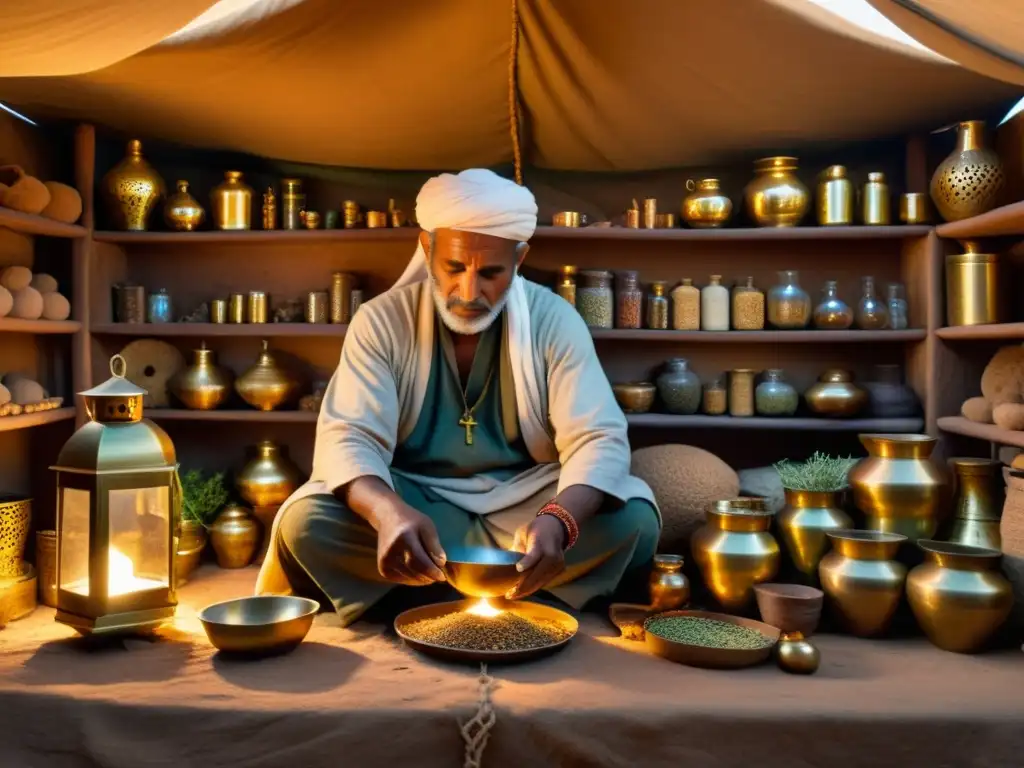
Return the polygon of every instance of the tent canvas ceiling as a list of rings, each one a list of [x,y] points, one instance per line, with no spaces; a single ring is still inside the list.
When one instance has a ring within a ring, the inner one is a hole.
[[[435,169],[498,165],[512,159],[509,113],[512,0],[221,0],[174,0],[6,0],[0,9],[0,98],[32,116],[89,120],[130,134],[305,163],[381,169]],[[827,9],[831,0],[726,0],[711,4],[686,0],[518,0],[519,46],[515,69],[525,164],[555,169],[615,171],[675,167],[723,160],[757,147],[860,140],[935,127],[1017,97],[1024,80],[1024,4],[993,0],[868,0],[922,46],[915,47],[847,23]]]

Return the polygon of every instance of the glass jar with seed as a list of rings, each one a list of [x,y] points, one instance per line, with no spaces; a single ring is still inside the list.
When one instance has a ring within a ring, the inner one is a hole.
[[[668,299],[665,293],[666,284],[660,280],[651,284],[651,292],[648,297],[647,306],[647,327],[656,330],[666,330],[668,326],[668,318],[669,314]]]
[[[622,329],[641,329],[643,293],[639,286],[637,271],[629,270],[617,273],[615,290],[616,306],[616,318],[615,327]]]
[[[770,289],[767,296],[767,320],[773,327],[784,330],[806,328],[810,321],[812,309],[810,295],[799,285],[799,273],[794,270],[779,271],[779,283]]]
[[[563,265],[561,269],[561,274],[557,289],[557,293],[574,307],[576,306],[576,293],[577,289],[576,280],[577,268],[573,265]]]
[[[579,273],[579,283],[577,291],[577,309],[586,324],[591,328],[608,329],[614,327],[614,295],[612,287],[613,278],[611,272],[600,270],[584,270]]]
[[[889,320],[889,328],[893,330],[903,330],[909,328],[908,305],[905,297],[904,286],[900,283],[891,283],[887,285]]]
[[[703,395],[703,412],[708,415],[722,415],[726,413],[728,400],[726,386],[724,377],[719,376],[704,386]]]
[[[753,277],[747,277],[745,283],[734,287],[732,295],[732,321],[734,330],[760,330],[764,328],[765,322],[765,294],[755,287]]]
[[[755,411],[754,392],[754,385],[755,371],[751,369],[735,369],[730,372],[729,407],[729,414],[734,417],[748,417],[753,416]]]
[[[672,326],[674,330],[699,330],[700,326],[701,303],[701,294],[699,289],[694,286],[691,278],[684,278],[681,284],[672,290],[671,294],[672,302]]]
[[[763,380],[757,386],[755,390],[755,409],[758,415],[765,416],[792,416],[797,410],[799,403],[799,396],[794,387],[785,381],[782,370],[778,369],[769,369],[764,372]]]

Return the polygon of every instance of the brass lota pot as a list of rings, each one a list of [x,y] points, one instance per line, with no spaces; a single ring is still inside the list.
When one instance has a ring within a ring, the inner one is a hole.
[[[236,504],[227,504],[210,527],[210,539],[220,568],[233,569],[246,567],[251,563],[263,538],[260,524],[246,507]]]
[[[931,179],[930,188],[931,197],[940,215],[947,221],[955,221],[978,215],[992,209],[996,205],[1005,180],[1002,163],[997,153],[986,145],[984,133],[985,121],[963,121],[958,125],[957,140],[954,150],[937,167]]]
[[[226,369],[217,366],[215,351],[206,348],[205,341],[200,348],[193,351],[193,360],[191,364],[177,373],[170,381],[168,386],[171,392],[186,408],[196,410],[214,410],[224,403],[230,395],[232,388],[233,374]]]
[[[180,585],[186,582],[189,577],[199,564],[202,553],[207,543],[207,531],[203,525],[192,520],[182,520],[180,524],[180,533],[177,546],[175,560],[175,584]]]
[[[775,652],[778,666],[784,671],[794,674],[812,674],[817,671],[820,665],[820,652],[814,644],[806,639],[801,632],[783,633],[776,647]]]
[[[953,470],[954,488],[953,522],[948,541],[956,543],[1001,551],[1002,542],[1000,530],[1001,517],[1005,496],[1005,488],[1002,478],[1002,464],[998,461],[974,458],[953,458],[948,461]]]
[[[853,375],[848,371],[837,369],[828,369],[820,375],[818,381],[805,392],[804,397],[809,409],[818,415],[830,418],[842,418],[855,416],[862,411],[868,401],[868,393],[853,383]]]
[[[103,176],[101,188],[115,228],[130,231],[146,231],[149,216],[165,192],[165,187],[162,179],[143,157],[141,140],[132,140],[128,142],[126,156]]]
[[[769,157],[754,161],[755,176],[745,189],[745,195],[747,210],[750,217],[758,226],[771,227],[790,227],[798,225],[803,218],[808,208],[810,195],[808,190],[796,176],[797,159],[792,157]]]
[[[649,580],[649,591],[650,599],[649,606],[652,611],[665,611],[678,609],[686,605],[689,601],[691,591],[689,581],[682,571],[684,561],[682,556],[670,554],[655,554],[653,561],[653,567]]]
[[[768,531],[773,516],[761,498],[739,498],[714,502],[706,507],[706,522],[691,537],[692,554],[706,585],[715,598],[727,611],[738,612],[748,609],[754,602],[753,585],[773,580],[778,571],[780,555],[779,545]]]
[[[245,402],[262,411],[271,411],[292,401],[298,393],[300,383],[290,372],[279,366],[269,349],[269,344],[265,339],[262,343],[262,350],[255,364],[239,377],[235,383],[235,389]]]
[[[859,637],[879,636],[886,631],[899,605],[907,572],[906,567],[895,559],[901,543],[907,538],[899,534],[875,531],[845,530],[826,533],[834,548],[822,560],[819,567],[819,576],[830,613],[844,630]]]
[[[999,570],[1002,553],[990,549],[922,539],[917,545],[925,552],[925,562],[912,570],[907,579],[907,593],[911,608],[918,623],[933,644],[947,651],[970,653],[981,650],[1005,621],[1012,610],[1014,599],[1010,583]]]
[[[938,527],[941,508],[948,482],[944,470],[929,458],[937,442],[936,438],[925,435],[899,435],[863,434],[858,437],[869,454],[852,468],[848,476],[855,506],[866,515],[866,527],[870,529],[903,534],[913,542],[933,537]]]
[[[176,182],[177,192],[169,196],[164,206],[164,221],[170,229],[178,231],[192,231],[198,229],[205,217],[205,212],[203,208],[188,191],[189,182],[180,179]]]
[[[269,440],[264,440],[256,444],[253,455],[236,477],[236,486],[243,500],[255,507],[280,506],[303,481],[302,473],[289,459],[286,449]]]
[[[840,492],[813,491],[784,489],[785,504],[776,517],[776,524],[782,544],[796,570],[812,585],[818,583],[818,568],[821,560],[830,548],[827,532],[852,528],[854,520],[841,509],[838,498]]]
[[[683,199],[682,208],[682,218],[691,228],[714,228],[723,226],[730,218],[733,207],[731,199],[721,191],[719,179],[707,178],[695,183],[691,180],[687,180],[686,187],[690,193]]]

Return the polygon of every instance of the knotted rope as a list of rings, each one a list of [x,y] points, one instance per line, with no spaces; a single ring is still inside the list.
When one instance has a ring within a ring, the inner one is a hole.
[[[523,181],[521,151],[519,129],[519,107],[517,81],[517,65],[520,31],[520,19],[518,9],[517,0],[511,0],[512,30],[509,61],[508,86],[508,93],[510,128],[514,163],[514,180],[522,186]]]
[[[487,664],[481,664],[480,674],[478,678],[478,709],[473,717],[459,727],[465,744],[464,768],[482,768],[482,757],[492,729],[496,721],[496,713],[492,705],[491,696],[494,685],[494,679],[487,673]]]

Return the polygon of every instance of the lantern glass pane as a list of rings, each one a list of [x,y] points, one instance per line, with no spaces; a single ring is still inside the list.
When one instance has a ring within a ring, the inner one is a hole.
[[[169,586],[170,550],[170,490],[167,486],[110,490],[108,503],[109,529],[108,596],[114,596]]]
[[[61,508],[59,537],[60,555],[60,589],[67,590],[85,596],[89,595],[89,560],[90,538],[90,491],[66,487],[61,489]]]

